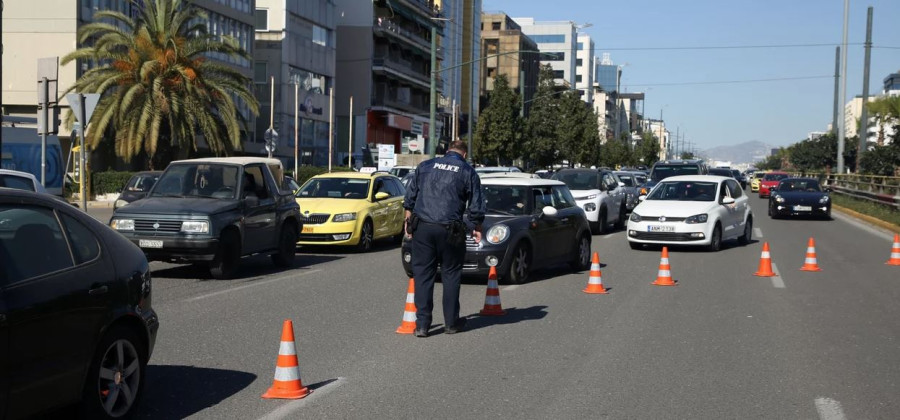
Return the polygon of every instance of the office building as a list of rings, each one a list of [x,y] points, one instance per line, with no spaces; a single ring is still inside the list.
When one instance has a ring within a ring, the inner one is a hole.
[[[591,105],[593,99],[592,90],[594,83],[595,70],[594,67],[595,59],[594,42],[588,34],[582,33],[577,34],[576,52],[576,67],[575,84],[580,93],[583,100]]]
[[[889,96],[896,96],[900,95],[900,72],[889,74],[884,80],[883,83],[883,94]]]
[[[481,94],[480,69],[480,63],[475,61],[482,57],[481,46],[481,24],[482,0],[463,0],[464,4],[462,57],[464,61],[469,63],[462,66],[462,96],[460,110],[460,134],[465,136],[471,143],[473,133],[479,110],[479,99]]]
[[[541,53],[541,65],[549,64],[553,68],[555,84],[572,89],[576,87],[575,77],[576,73],[577,38],[576,25],[571,21],[551,22],[539,22],[531,18],[512,18],[521,27],[521,31],[530,37],[537,45]]]
[[[595,64],[596,72],[594,80],[598,83],[601,89],[607,92],[618,92],[620,89],[620,84],[622,72],[621,68],[618,66],[613,64],[609,53],[603,53],[600,62]]]
[[[334,5],[328,0],[256,0],[256,36],[254,57],[254,72],[255,92],[260,104],[260,113],[255,126],[257,143],[252,153],[264,153],[264,134],[271,124],[279,137],[274,155],[284,161],[286,167],[293,168],[295,144],[299,138],[296,148],[298,164],[324,166],[328,164],[329,140],[329,90],[334,86],[335,64],[336,59]],[[332,157],[334,164],[347,157],[346,142],[339,142],[344,145],[342,153],[335,153]],[[272,106],[271,84],[274,77],[274,115]]]
[[[535,93],[537,89],[540,60],[537,44],[527,36],[523,34],[519,25],[504,13],[483,13],[481,19],[483,27],[481,34],[481,46],[485,59],[480,62],[480,76],[482,107],[486,106],[489,96],[492,91],[495,77],[501,74],[506,76],[511,88],[524,97],[524,108],[523,113],[527,116]]]

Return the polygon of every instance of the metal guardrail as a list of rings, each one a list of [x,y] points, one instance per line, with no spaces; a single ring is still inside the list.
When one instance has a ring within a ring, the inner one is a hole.
[[[900,211],[900,177],[894,177],[870,175],[840,174],[802,173],[797,175],[816,178],[825,186],[829,187],[836,193],[884,205]]]

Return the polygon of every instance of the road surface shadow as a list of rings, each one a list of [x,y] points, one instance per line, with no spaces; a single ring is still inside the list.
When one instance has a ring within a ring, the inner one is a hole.
[[[483,316],[477,313],[467,316],[467,321],[466,330],[474,330],[495,325],[510,324],[533,320],[538,320],[547,316],[546,305],[538,305],[525,308],[505,308],[507,314],[498,316]],[[436,333],[440,333],[444,332],[444,328],[440,328]]]
[[[672,245],[667,245],[669,252],[690,253],[709,253],[704,246]],[[732,239],[722,242],[721,247],[719,252],[725,252],[742,248],[753,245],[762,241],[755,239],[751,239],[747,245],[741,245],[737,240]],[[663,245],[646,244],[641,248],[637,249],[637,251],[650,251],[661,252]]]
[[[360,254],[356,250],[354,246],[338,246],[316,245],[303,245],[298,248],[298,252],[302,253],[313,254],[342,255]],[[371,250],[363,253],[370,253],[394,250],[399,250],[401,244],[391,239],[379,239],[374,241]]]
[[[166,419],[185,418],[217,404],[246,388],[256,379],[256,375],[240,371],[173,365],[148,365],[143,399],[135,417],[140,418]]]
[[[285,268],[276,267],[269,257],[264,255],[258,255],[247,257],[242,259],[233,279],[223,281],[244,280],[262,276],[281,273],[289,270],[305,268],[312,268],[316,265],[342,259],[342,256],[309,255],[297,254],[291,267]],[[184,279],[214,280],[211,275],[206,264],[187,264],[183,265],[168,266],[161,269],[152,269],[153,277]]]

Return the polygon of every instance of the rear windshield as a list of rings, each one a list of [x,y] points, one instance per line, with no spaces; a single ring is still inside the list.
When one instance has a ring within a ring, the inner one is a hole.
[[[663,165],[655,165],[651,173],[651,179],[654,181],[658,181],[672,176],[681,175],[697,175],[700,173],[699,166],[695,165]]]
[[[771,174],[766,174],[764,178],[762,179],[765,181],[778,181],[782,179],[786,178],[789,176],[786,174],[773,174],[769,173]]]
[[[624,183],[626,187],[631,187],[635,186],[634,180],[631,174],[618,174],[617,176],[619,177],[620,181]]]
[[[149,191],[159,178],[159,175],[144,174],[140,175],[136,175],[131,178],[126,185],[125,190],[131,192],[149,192]]]
[[[601,181],[601,175],[599,171],[573,171],[559,172],[553,175],[551,179],[562,181],[571,190],[585,190],[600,189]]]
[[[821,192],[820,186],[817,180],[807,179],[788,179],[780,182],[777,188],[778,192],[789,192],[793,191],[804,192]]]
[[[722,169],[714,168],[709,170],[709,175],[715,175],[728,177],[732,177],[732,175],[731,171],[727,169]]]

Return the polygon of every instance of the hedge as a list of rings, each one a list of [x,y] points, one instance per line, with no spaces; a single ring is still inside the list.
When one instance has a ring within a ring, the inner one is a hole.
[[[134,173],[132,172],[127,172],[108,171],[104,172],[93,172],[91,178],[91,193],[95,196],[112,193],[119,193]]]
[[[329,172],[326,167],[308,166],[302,166],[298,168],[297,176],[292,176],[298,184],[302,186],[308,179],[314,176]],[[333,166],[332,168],[332,172],[347,172],[352,170],[344,166],[339,167]]]

